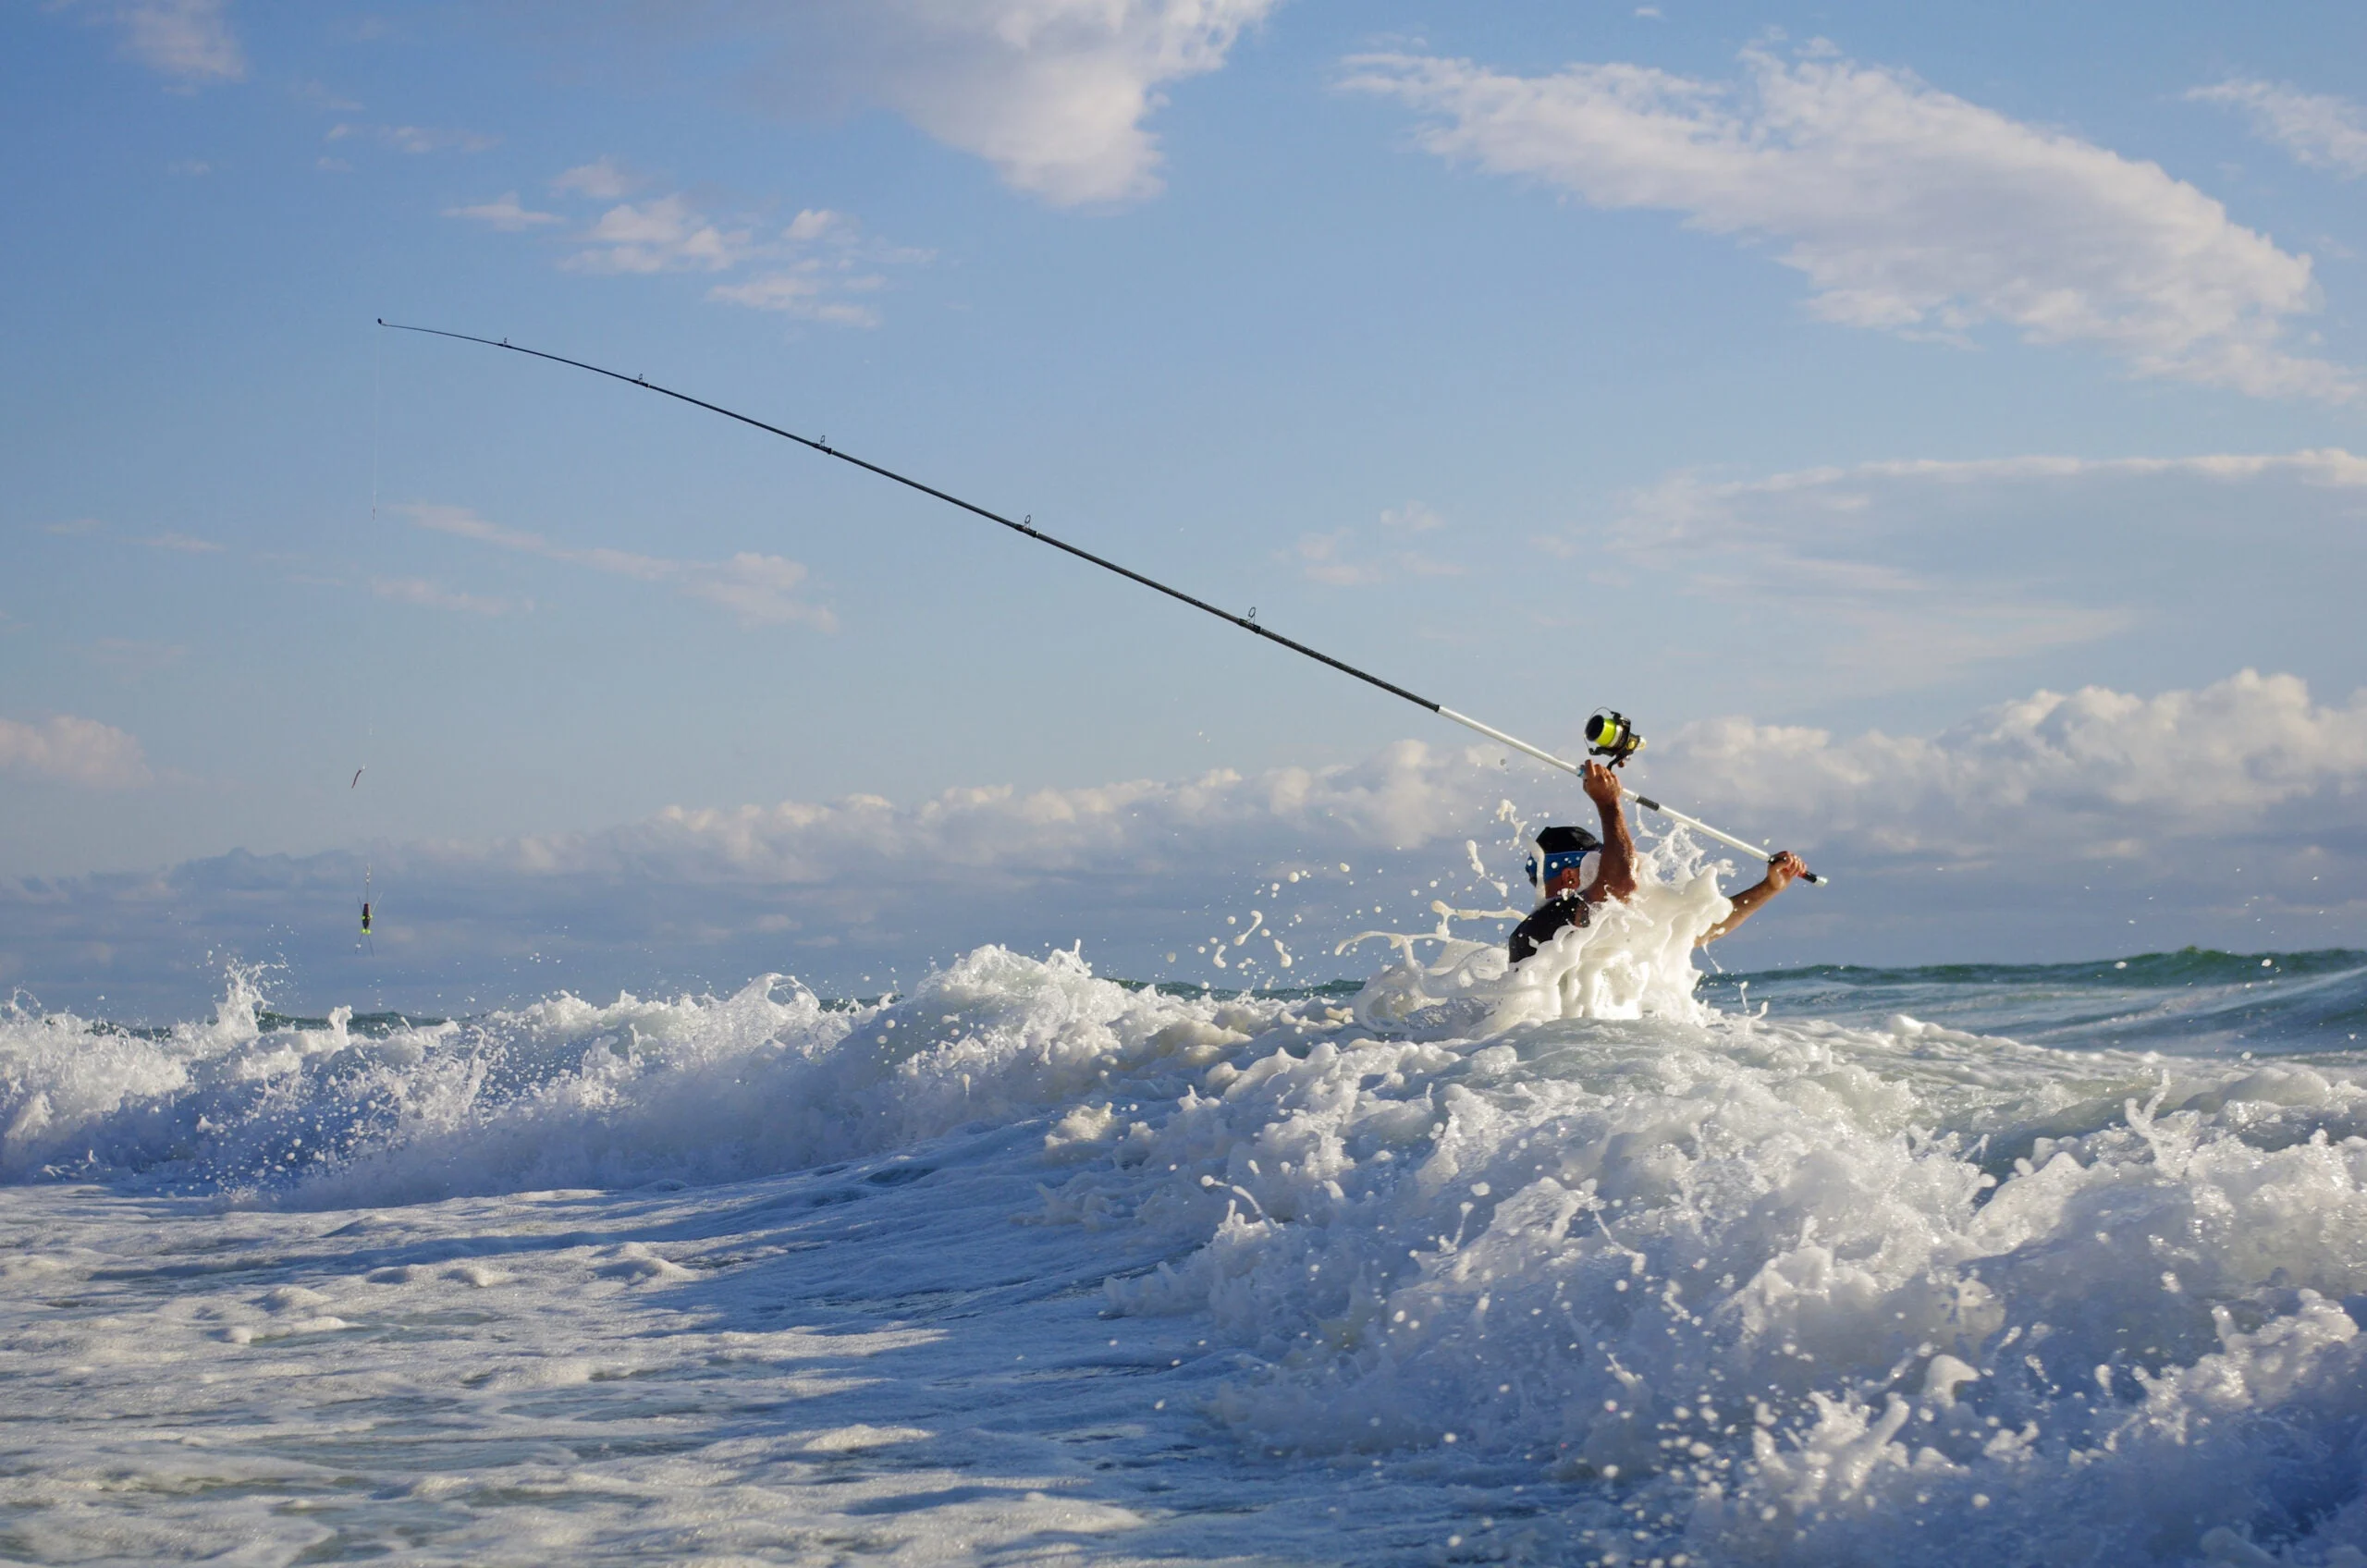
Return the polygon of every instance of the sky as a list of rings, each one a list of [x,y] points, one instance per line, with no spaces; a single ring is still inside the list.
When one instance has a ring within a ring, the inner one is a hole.
[[[2181,946],[2367,947],[2367,670],[2353,603],[2367,574],[2367,18],[2356,6],[1709,5],[1406,6],[1392,0],[956,0],[255,6],[227,0],[18,0],[0,6],[0,982],[38,1005],[163,1016],[202,1006],[229,962],[270,962],[288,1006],[466,1007],[550,990],[725,986],[776,969],[851,995],[984,941],[1068,945],[1118,973],[1233,983],[1254,952],[1269,983],[1367,971],[1334,942],[1507,876],[1514,824],[1584,816],[1573,786],[1393,700],[986,524],[743,427],[560,366],[377,326],[380,318],[512,340],[681,387],[1035,522],[1490,723],[1567,753],[1594,707],[1619,706],[1651,738],[1636,781],[1745,837],[1799,847],[1829,872],[1726,944],[1728,963],[2033,962]],[[368,946],[353,931],[365,868],[382,918]]]

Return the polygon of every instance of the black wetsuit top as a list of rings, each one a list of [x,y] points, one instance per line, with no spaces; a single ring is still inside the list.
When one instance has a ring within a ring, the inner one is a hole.
[[[1589,924],[1590,903],[1578,892],[1566,892],[1548,899],[1513,930],[1509,939],[1510,962],[1516,966],[1551,941],[1562,930],[1573,926],[1582,927]]]

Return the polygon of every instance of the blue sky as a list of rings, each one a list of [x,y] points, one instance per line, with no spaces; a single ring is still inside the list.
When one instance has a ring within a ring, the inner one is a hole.
[[[1072,791],[1389,768],[1396,741],[1460,747],[1436,721],[1017,540],[719,421],[520,358],[377,331],[378,315],[530,342],[695,391],[1012,510],[1523,734],[1563,746],[1602,702],[1645,718],[1657,790],[1899,884],[1750,936],[1767,961],[2114,951],[2168,872],[2233,834],[2274,845],[2282,870],[2214,878],[2158,940],[2239,941],[2273,896],[2284,947],[2367,940],[2355,885],[2367,756],[2353,599],[2362,570],[2367,20],[2353,6],[2280,6],[2269,26],[2214,6],[1353,6],[1291,0],[254,7],[200,0],[86,0],[0,7],[6,341],[0,440],[0,980],[64,1004],[166,964],[119,900],[176,865],[177,964],[281,952],[322,996],[387,973],[346,969],[344,916],[201,898],[233,851],[335,882],[350,858],[452,868],[538,952],[553,903],[486,890],[539,864],[521,844],[643,845],[559,907],[706,886],[652,823],[872,795],[915,814],[950,790]],[[1002,854],[1003,895],[942,927],[881,927],[871,954],[1132,919],[1136,962],[1181,942],[1160,924],[1362,842],[1452,865],[1495,802],[1475,785],[1432,815],[1353,828],[1278,808],[1175,867],[1124,835],[1090,841],[1119,891],[1083,902],[1047,871],[1084,839]],[[581,985],[839,964],[822,934],[907,869],[881,849],[797,882],[734,864],[767,908],[581,952]],[[1906,876],[1922,862],[1991,867],[1994,919]],[[2040,921],[2013,912],[2053,897],[2069,856],[2088,900]],[[2048,730],[2028,704],[2092,686],[2107,693]],[[1523,809],[1565,810],[1548,778],[1516,775]],[[2027,775],[1976,766],[2011,732]],[[2178,729],[2207,710],[2241,748]]]

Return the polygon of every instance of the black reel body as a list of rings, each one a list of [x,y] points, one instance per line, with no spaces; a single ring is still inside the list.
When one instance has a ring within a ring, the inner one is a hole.
[[[1608,766],[1614,768],[1621,766],[1647,743],[1626,717],[1615,710],[1600,710],[1589,718],[1584,731],[1589,756],[1605,760]]]

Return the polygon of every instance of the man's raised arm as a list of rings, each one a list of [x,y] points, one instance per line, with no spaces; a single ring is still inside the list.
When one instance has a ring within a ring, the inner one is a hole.
[[[1602,826],[1602,843],[1598,876],[1583,895],[1592,903],[1607,899],[1624,901],[1635,892],[1634,847],[1622,802],[1622,790],[1618,777],[1600,762],[1588,761],[1582,776],[1584,790],[1597,803]]]

